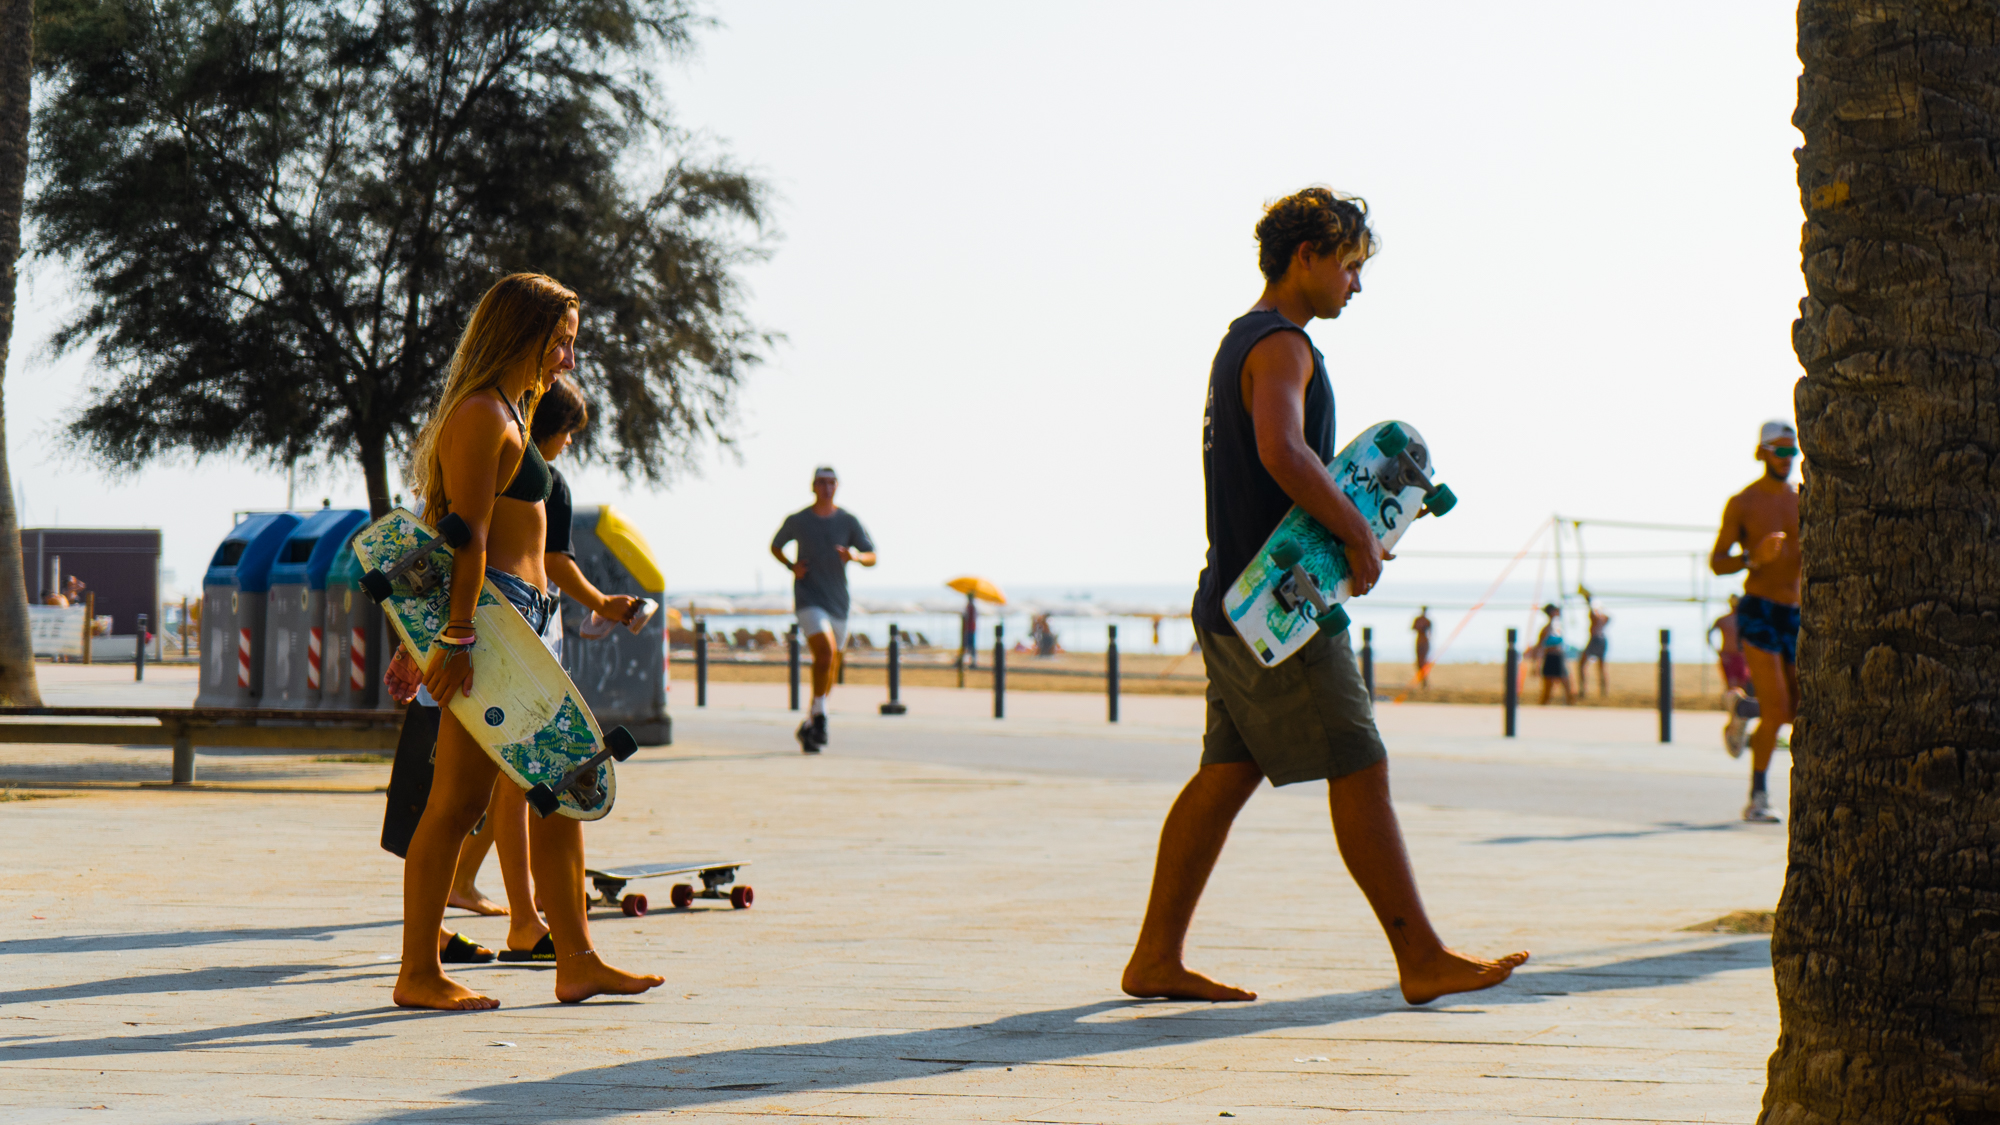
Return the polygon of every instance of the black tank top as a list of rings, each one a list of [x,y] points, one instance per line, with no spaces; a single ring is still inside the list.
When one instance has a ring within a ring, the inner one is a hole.
[[[1274,331],[1305,332],[1275,310],[1257,310],[1233,321],[1213,360],[1203,424],[1203,464],[1206,493],[1206,521],[1209,547],[1192,608],[1193,622],[1212,632],[1227,632],[1231,628],[1222,606],[1223,596],[1294,503],[1260,462],[1251,415],[1241,393],[1241,369],[1250,350]],[[1306,443],[1324,464],[1336,454],[1334,399],[1322,355],[1308,340],[1314,366],[1304,399],[1303,430]]]

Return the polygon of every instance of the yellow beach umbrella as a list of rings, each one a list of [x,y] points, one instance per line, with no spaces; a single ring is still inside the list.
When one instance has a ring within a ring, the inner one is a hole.
[[[949,581],[945,585],[956,591],[977,599],[997,604],[1006,604],[1007,598],[999,588],[986,579],[973,576],[962,576]]]

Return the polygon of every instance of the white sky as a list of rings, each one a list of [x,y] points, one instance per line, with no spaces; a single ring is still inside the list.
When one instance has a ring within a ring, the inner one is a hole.
[[[922,587],[971,571],[1011,585],[1192,585],[1204,551],[1198,435],[1204,385],[1216,341],[1260,291],[1251,230],[1263,201],[1318,181],[1367,196],[1384,246],[1345,316],[1312,327],[1333,376],[1341,438],[1389,416],[1418,425],[1461,506],[1405,540],[1410,549],[1513,551],[1550,512],[1709,524],[1728,494],[1752,479],[1757,424],[1790,413],[1800,217],[1793,175],[1794,8],[1771,0],[1677,4],[1017,3],[998,9],[926,3],[729,2],[691,60],[663,76],[683,120],[769,179],[777,194],[778,253],[748,276],[755,320],[789,337],[743,394],[739,451],[661,494],[630,488],[602,469],[569,469],[578,505],[613,502],[646,531],[675,590],[780,588],[784,577],[765,549],[782,515],[807,503],[812,465],[831,461],[843,475],[842,502],[870,526],[883,558],[856,586]],[[52,431],[78,401],[84,361],[50,361],[39,344],[72,294],[57,270],[30,273],[5,385],[11,464],[27,498],[24,525],[160,525],[179,588],[192,589],[234,509],[282,505],[283,474],[229,463],[161,467],[118,481],[55,452]],[[363,504],[358,471],[301,491],[300,506]]]

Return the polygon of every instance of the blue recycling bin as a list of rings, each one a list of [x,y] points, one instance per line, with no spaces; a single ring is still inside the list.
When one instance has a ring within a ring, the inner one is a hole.
[[[326,659],[324,624],[328,575],[336,557],[354,531],[367,522],[366,511],[325,508],[300,521],[287,535],[270,569],[262,661],[262,685],[258,706],[290,710],[320,706],[324,671],[335,666]]]
[[[401,710],[380,682],[386,656],[394,651],[385,620],[377,605],[365,593],[360,582],[364,570],[353,549],[353,534],[348,535],[327,575],[325,597],[324,653],[326,661],[320,705],[323,709],[354,710]]]
[[[289,534],[302,520],[292,512],[251,514],[235,526],[220,544],[203,579],[203,654],[196,707],[255,708],[262,687],[266,608],[270,570]]]

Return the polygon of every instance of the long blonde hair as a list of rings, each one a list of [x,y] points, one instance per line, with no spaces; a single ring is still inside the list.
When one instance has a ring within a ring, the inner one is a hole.
[[[580,307],[577,294],[545,274],[517,273],[501,278],[483,296],[467,324],[450,363],[440,401],[417,438],[407,476],[414,492],[423,502],[424,519],[434,524],[448,512],[439,442],[444,425],[458,407],[473,395],[497,387],[524,362],[539,365],[570,310]],[[538,379],[525,406],[516,403],[524,418],[532,418],[542,390]]]

